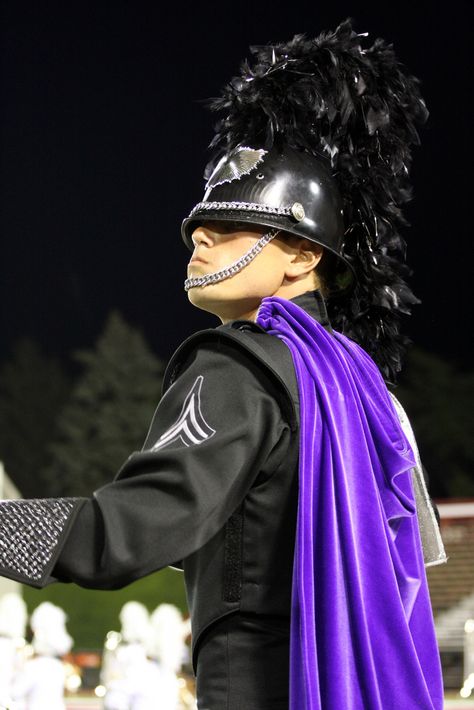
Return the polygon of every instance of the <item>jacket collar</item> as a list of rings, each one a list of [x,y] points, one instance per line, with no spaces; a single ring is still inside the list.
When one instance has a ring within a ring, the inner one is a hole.
[[[295,297],[290,300],[297,305],[302,308],[312,317],[324,327],[328,332],[333,333],[327,312],[324,299],[320,290],[317,289],[312,291],[308,291]],[[219,326],[217,328],[230,328],[244,330],[263,331],[261,327],[252,321],[244,320],[235,320]]]
[[[330,332],[332,332],[331,325],[328,316],[324,299],[320,290],[317,289],[312,291],[308,291],[289,300],[302,308],[325,328]]]

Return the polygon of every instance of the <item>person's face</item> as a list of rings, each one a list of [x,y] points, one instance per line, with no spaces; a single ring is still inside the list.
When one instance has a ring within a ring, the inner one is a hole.
[[[188,297],[191,303],[199,308],[217,315],[223,322],[236,319],[253,319],[263,298],[268,296],[279,295],[292,278],[292,263],[296,247],[291,245],[291,241],[278,235],[241,271],[230,278],[204,287],[193,287],[188,292]],[[220,221],[208,221],[196,228],[193,233],[192,237],[195,248],[188,266],[188,277],[196,277],[218,271],[236,261],[256,243],[263,234],[268,232],[271,228],[243,223]]]

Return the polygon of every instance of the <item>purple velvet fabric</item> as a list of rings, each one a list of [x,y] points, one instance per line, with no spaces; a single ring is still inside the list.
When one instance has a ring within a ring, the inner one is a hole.
[[[443,705],[442,675],[425,572],[410,471],[415,461],[378,368],[362,348],[338,332],[329,333],[299,306],[287,300],[273,297],[263,299],[256,321],[268,332],[282,339],[290,349],[296,370],[300,400],[300,438],[299,497],[292,598],[290,682],[290,710],[340,710],[441,709]]]

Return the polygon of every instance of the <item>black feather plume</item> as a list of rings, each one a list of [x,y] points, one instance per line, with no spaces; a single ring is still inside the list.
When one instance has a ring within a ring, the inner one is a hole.
[[[355,33],[350,20],[346,20],[332,33],[323,33],[313,40],[297,34],[290,42],[251,47],[253,61],[242,64],[240,73],[225,86],[220,97],[209,101],[210,109],[224,114],[217,126],[211,145],[213,157],[205,172],[209,174],[220,157],[242,144],[270,148],[276,140],[283,140],[294,148],[303,148],[314,155],[327,155],[344,201],[346,231],[344,254],[353,263],[358,283],[350,296],[329,299],[328,305],[333,326],[358,342],[371,354],[388,380],[395,380],[407,341],[399,332],[400,314],[409,314],[411,305],[419,302],[403,279],[410,273],[405,263],[405,244],[398,230],[405,221],[400,207],[410,199],[409,171],[411,163],[411,147],[419,143],[416,127],[427,119],[428,113],[420,93],[418,80],[406,72],[395,56],[392,46],[379,39],[366,48],[367,36]]]

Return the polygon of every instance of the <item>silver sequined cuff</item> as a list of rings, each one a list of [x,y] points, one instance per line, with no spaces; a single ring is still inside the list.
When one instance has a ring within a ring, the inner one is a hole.
[[[34,586],[43,586],[53,566],[61,548],[60,541],[85,499],[81,498],[52,498],[44,499],[10,500],[0,502],[0,575]]]

